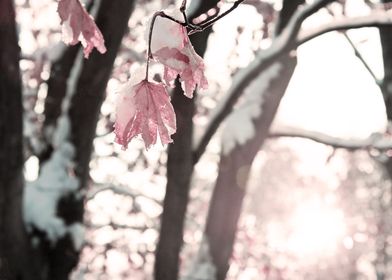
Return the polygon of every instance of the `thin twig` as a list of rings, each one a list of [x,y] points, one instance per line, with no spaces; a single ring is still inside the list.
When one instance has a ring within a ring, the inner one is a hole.
[[[296,40],[303,21],[334,0],[320,0],[308,5],[297,11],[291,19],[286,27],[278,37],[276,37],[268,51],[264,51],[260,50],[249,66],[243,69],[236,74],[237,81],[232,85],[227,94],[228,96],[222,105],[220,110],[213,117],[197,145],[193,155],[194,160],[194,164],[197,163],[211,139],[225,118],[231,113],[234,106],[243,93],[246,87],[263,71],[273,64],[281,55],[290,51],[296,47]]]
[[[183,1],[180,8],[181,13],[183,14],[184,20],[187,26],[189,23],[188,18],[186,12],[186,10],[187,0],[183,0]]]
[[[195,33],[200,32],[210,27],[216,22],[227,15],[228,14],[238,7],[241,3],[245,1],[246,0],[236,0],[238,1],[234,2],[232,7],[220,15],[212,19],[211,20],[201,24],[202,25],[196,25],[201,29],[195,29],[190,31],[189,34],[190,35]]]
[[[214,116],[205,130],[205,132],[195,146],[194,153],[194,163],[198,162],[210,140],[227,115],[231,112],[235,103],[243,93],[238,91],[239,89],[243,90],[251,81],[251,74],[255,73],[259,73],[275,62],[278,57],[319,36],[332,31],[354,29],[369,27],[392,26],[392,13],[388,11],[376,11],[367,16],[340,19],[320,26],[316,28],[298,34],[298,30],[292,30],[293,27],[286,28],[283,33],[291,33],[289,34],[281,34],[275,39],[270,49],[259,54],[248,68],[247,73],[243,73],[241,78],[244,82],[237,83],[235,87],[231,89],[226,100],[219,111]],[[303,17],[308,17],[304,14],[310,15],[302,11],[300,16],[295,16],[295,25],[300,25],[300,21],[303,21]],[[312,5],[318,5],[327,4],[329,1],[320,0]],[[313,9],[305,8],[313,11],[315,7]]]
[[[156,19],[158,16],[162,16],[162,14],[165,14],[161,11],[154,13],[151,23],[149,32],[148,43],[148,48],[146,66],[146,75],[145,80],[149,81],[148,80],[148,75],[150,59],[152,59],[152,55],[151,46],[153,30]]]
[[[346,30],[342,31],[341,32],[354,51],[355,56],[358,58],[369,73],[373,78],[376,84],[380,86],[380,82],[373,71],[372,70],[369,65],[364,58],[359,50],[349,36],[348,35]],[[327,7],[326,9],[330,15],[334,17],[336,20],[336,17],[334,13],[331,9]]]
[[[189,29],[190,30],[188,34],[191,35],[191,34],[203,31],[213,25],[214,23],[228,14],[240,5],[240,4],[246,0],[237,0],[230,9],[226,11],[217,17],[200,25],[190,23],[186,14],[186,8],[187,0],[183,0],[181,5],[180,10],[184,18],[184,22],[178,20],[173,17],[166,14],[162,11],[157,12],[153,15],[149,32],[148,41],[148,47],[146,65],[146,75],[145,80],[149,81],[148,80],[149,64],[151,59],[153,58],[151,48],[152,37],[155,21],[158,16],[168,19],[176,23]]]
[[[86,226],[89,228],[93,229],[97,229],[105,227],[110,227],[114,229],[114,230],[119,229],[130,229],[144,231],[148,229],[148,227],[146,226],[139,226],[123,224],[113,223],[115,222],[111,222],[107,224],[102,224],[86,223]]]
[[[342,33],[344,37],[345,37],[347,41],[353,49],[356,57],[360,60],[363,65],[367,70],[369,73],[373,78],[377,85],[380,85],[380,81],[379,80],[366,61],[360,52],[351,39],[344,30]]]

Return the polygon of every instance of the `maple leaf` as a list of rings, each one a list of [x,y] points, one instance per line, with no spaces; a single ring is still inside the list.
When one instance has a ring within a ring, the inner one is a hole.
[[[158,83],[150,82],[145,79],[136,84],[133,80],[129,81],[121,90],[117,102],[116,114],[115,131],[116,137],[115,141],[126,149],[129,142],[137,135],[141,135],[145,143],[146,149],[156,143],[158,133],[161,141],[161,143],[165,144],[173,142],[170,136],[176,132],[176,119],[174,110],[170,102],[170,98],[164,85]]]
[[[174,81],[179,74],[181,83],[185,95],[192,99],[194,90],[198,86],[203,89],[208,88],[208,82],[204,75],[205,66],[203,60],[195,51],[190,41],[185,27],[166,18],[160,18],[162,17],[156,19],[154,26],[151,44],[151,51],[154,58],[164,65],[164,79],[167,85],[174,86]],[[182,14],[177,11],[177,13],[172,12],[170,15],[181,21]]]
[[[60,0],[58,6],[58,13],[60,17],[62,26],[63,41],[67,44],[74,45],[80,41],[84,48],[84,55],[87,59],[88,57],[94,47],[101,53],[105,53],[106,49],[103,36],[93,19],[78,0]]]

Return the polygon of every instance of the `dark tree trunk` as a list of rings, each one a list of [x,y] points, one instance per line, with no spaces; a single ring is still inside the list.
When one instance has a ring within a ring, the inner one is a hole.
[[[380,86],[383,95],[387,116],[388,122],[392,122],[392,27],[380,27],[379,30],[381,43],[384,68],[384,77]],[[388,235],[385,231],[385,227],[386,219],[385,215],[381,215],[380,219],[377,225],[378,229],[377,251],[376,268],[382,267],[381,269],[377,269],[377,280],[382,280],[386,279],[386,273],[388,265],[389,255],[387,251],[388,245]],[[390,180],[392,180],[392,159],[390,156],[384,165],[387,172]],[[389,205],[383,205],[384,201],[380,199],[381,212],[387,212],[387,208],[392,207],[392,201],[389,201]],[[382,3],[391,3],[391,0],[383,0]]]
[[[34,261],[29,258],[29,244],[22,217],[22,202],[24,182],[23,177],[23,167],[22,126],[23,113],[22,102],[22,91],[19,64],[20,51],[16,31],[15,14],[12,0],[0,0],[0,279],[14,280],[15,279],[35,279],[37,276],[32,269],[31,263]]]
[[[264,102],[262,106],[262,113],[254,122],[257,131],[255,137],[244,144],[233,149],[231,153],[227,155],[222,155],[219,166],[219,171],[217,181],[212,196],[206,226],[205,233],[209,244],[210,252],[214,264],[216,268],[216,280],[221,280],[225,279],[229,266],[229,261],[232,254],[237,228],[238,221],[240,216],[243,200],[246,193],[246,188],[250,167],[255,156],[261,147],[268,135],[269,129],[275,115],[281,99],[282,98],[296,65],[296,59],[292,57],[286,56],[278,60],[284,67],[282,72],[271,82],[270,86],[264,94]]]
[[[225,279],[229,267],[229,263],[233,250],[237,228],[238,221],[240,216],[243,200],[246,193],[246,188],[250,167],[255,156],[261,147],[268,134],[270,126],[296,66],[296,58],[286,55],[276,61],[283,66],[281,71],[275,79],[271,80],[269,88],[263,93],[264,99],[260,116],[255,119],[254,123],[256,134],[253,138],[244,144],[235,148],[227,155],[222,155],[219,167],[219,171],[217,181],[213,192],[206,224],[205,234],[208,241],[211,256],[216,269],[216,279],[221,280]],[[288,20],[300,5],[305,2],[302,0],[284,0],[280,20],[277,29],[278,33],[282,31]]]
[[[100,54],[95,51],[91,54],[89,60],[83,60],[80,73],[77,79],[76,84],[75,92],[71,100],[71,104],[69,112],[71,124],[71,140],[75,147],[76,151],[75,161],[76,165],[76,174],[80,181],[80,189],[86,188],[89,176],[89,163],[92,151],[93,143],[94,138],[101,105],[105,97],[106,86],[110,76],[114,62],[121,44],[122,39],[128,27],[128,20],[133,10],[135,1],[131,0],[102,0],[99,9],[96,22],[104,37],[108,53]],[[78,263],[79,253],[74,248],[69,236],[58,241],[54,248],[50,250],[49,257],[50,266],[49,273],[50,279],[62,280],[68,279],[69,274]],[[73,196],[62,198],[59,204],[58,209],[59,215],[65,220],[66,224],[70,224],[83,221],[84,207],[84,201]],[[69,75],[69,65],[60,69],[61,73],[60,80]],[[52,116],[49,120],[58,116],[55,111],[49,114],[48,110],[48,116]],[[68,55],[72,58],[74,50],[70,50]],[[66,86],[66,81],[63,80],[58,84]],[[62,96],[64,94],[64,90],[60,88]]]
[[[52,64],[51,69],[50,77],[47,83],[48,85],[48,94],[45,100],[45,109],[44,113],[45,117],[44,123],[46,131],[48,127],[55,127],[57,120],[61,113],[61,108],[62,102],[66,94],[67,86],[67,81],[69,77],[70,73],[75,62],[76,57],[80,49],[80,45],[75,46],[69,46],[64,52],[61,57]]]
[[[381,88],[384,98],[388,120],[391,121],[392,119],[392,27],[380,27],[379,30],[382,49],[383,60],[384,66],[384,78],[381,84]],[[383,0],[382,3],[391,3],[391,0]],[[391,176],[392,174],[392,167],[391,169]]]
[[[183,230],[186,211],[188,203],[191,178],[193,171],[192,138],[193,138],[193,118],[195,107],[194,99],[190,99],[184,96],[179,83],[177,83],[173,93],[172,102],[177,118],[177,132],[173,137],[174,143],[170,145],[168,151],[167,174],[167,183],[164,201],[159,240],[156,253],[155,268],[154,275],[156,280],[174,280],[178,278],[179,268],[180,265],[179,260],[180,251],[183,244]],[[203,32],[191,36],[191,41],[196,51],[199,55],[203,56],[206,49],[207,41],[211,28]],[[218,0],[208,0],[203,2],[195,13],[197,15],[203,13],[216,6]]]

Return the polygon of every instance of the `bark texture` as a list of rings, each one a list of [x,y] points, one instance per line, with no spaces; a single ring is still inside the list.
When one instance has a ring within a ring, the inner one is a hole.
[[[384,98],[388,120],[391,121],[392,119],[392,27],[386,26],[384,27],[380,27],[379,30],[381,43],[384,67],[384,78],[381,84],[381,88]],[[392,0],[383,0],[382,3],[392,3]],[[392,163],[391,165],[391,176],[392,174]]]
[[[161,222],[160,236],[157,248],[154,275],[156,280],[174,280],[178,278],[180,263],[179,257],[181,248],[183,244],[183,230],[186,210],[188,203],[191,178],[193,171],[192,138],[193,138],[193,124],[192,120],[195,109],[195,104],[194,99],[190,99],[184,96],[183,92],[178,82],[173,92],[172,103],[176,113],[177,119],[177,132],[173,137],[174,143],[170,145],[168,151],[167,174],[167,183],[162,215]],[[204,32],[192,35],[191,40],[192,44],[199,55],[203,56],[206,49],[208,37],[212,30],[207,28]],[[202,3],[194,14],[199,15],[216,6],[218,0],[209,0]]]
[[[282,70],[276,78],[272,80],[269,87],[264,93],[262,108],[260,116],[255,119],[254,123],[256,134],[253,138],[244,144],[235,148],[227,155],[222,155],[219,166],[218,177],[213,193],[208,214],[205,232],[210,248],[210,253],[216,269],[216,279],[221,280],[225,279],[229,267],[229,263],[233,250],[238,222],[240,215],[244,197],[246,193],[246,188],[250,167],[255,156],[261,147],[268,134],[270,126],[296,66],[296,56],[285,55],[275,61],[283,66]],[[284,0],[280,20],[277,29],[277,33],[281,32],[291,16],[295,12],[299,5],[305,2],[302,0]]]
[[[379,29],[382,52],[384,67],[384,77],[381,82],[380,86],[384,99],[388,122],[392,122],[392,27],[389,27],[380,27]],[[385,229],[387,223],[385,220],[385,213],[379,219],[377,226],[378,230],[377,247],[377,257],[375,261],[377,280],[383,280],[387,278],[386,272],[388,268],[390,257],[388,253],[388,234],[386,234]],[[392,159],[390,156],[384,165],[390,180],[392,180]],[[380,198],[380,211],[386,213],[392,205],[392,201],[385,202]],[[382,3],[392,3],[392,0],[383,0]]]
[[[20,50],[17,37],[14,6],[12,0],[0,0],[0,279],[14,280],[19,279],[34,279],[39,276],[36,275],[31,264],[34,260],[29,260],[29,244],[22,217],[22,202],[24,181],[23,178],[23,164],[24,164],[22,144],[22,120],[23,116],[22,99],[22,91],[19,64]]]

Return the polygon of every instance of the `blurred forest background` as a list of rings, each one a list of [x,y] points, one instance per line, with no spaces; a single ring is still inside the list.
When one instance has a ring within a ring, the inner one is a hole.
[[[125,152],[114,141],[113,126],[115,118],[116,91],[145,60],[145,29],[153,13],[163,9],[179,7],[182,1],[160,0],[98,0],[82,1],[102,32],[108,51],[102,55],[95,51],[85,60],[80,46],[67,46],[62,43],[60,20],[56,11],[58,2],[51,0],[0,0],[0,279],[12,280],[49,279],[153,279],[157,280],[290,279],[392,279],[392,140],[389,122],[392,118],[392,22],[391,1],[351,0],[304,0],[190,1],[187,12],[195,24],[211,19],[231,8],[236,8],[205,31],[190,36],[196,51],[204,57],[209,88],[192,99],[185,98],[179,85],[172,90],[172,102],[177,115],[177,132],[168,148],[157,145],[146,151],[142,140],[134,139]],[[153,64],[155,79],[159,80],[163,69]]]

